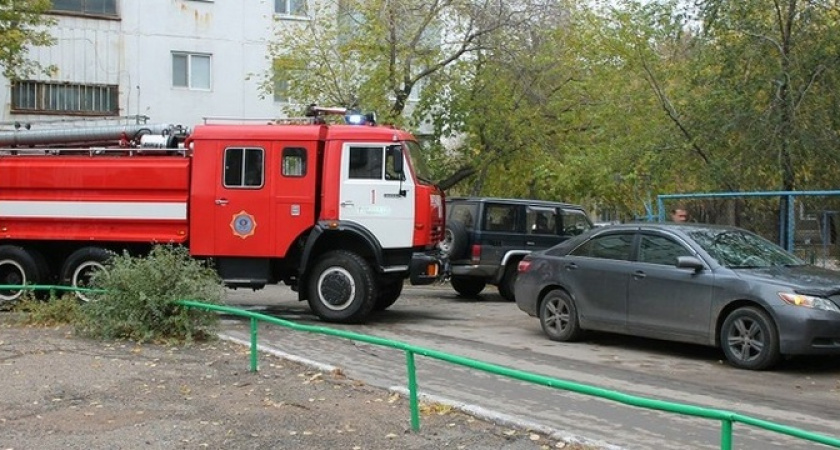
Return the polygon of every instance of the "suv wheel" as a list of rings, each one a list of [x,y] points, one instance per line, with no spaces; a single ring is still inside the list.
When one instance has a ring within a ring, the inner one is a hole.
[[[463,297],[475,297],[483,290],[486,285],[486,281],[480,278],[468,277],[452,277],[451,280],[452,287]]]

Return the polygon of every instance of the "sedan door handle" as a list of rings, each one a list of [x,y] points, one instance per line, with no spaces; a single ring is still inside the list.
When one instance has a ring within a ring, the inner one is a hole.
[[[222,198],[220,199],[216,199],[215,202],[216,205],[226,205],[230,202],[226,199]]]
[[[568,263],[565,265],[565,269],[568,270],[575,270],[578,268],[577,264],[573,263]]]
[[[637,271],[633,273],[633,277],[636,279],[642,279],[646,277],[646,274],[642,271]]]

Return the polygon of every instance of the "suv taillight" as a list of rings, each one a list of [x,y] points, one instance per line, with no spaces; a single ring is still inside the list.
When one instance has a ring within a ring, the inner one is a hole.
[[[481,246],[476,244],[471,246],[471,258],[472,262],[476,264],[480,262],[481,256]]]
[[[521,273],[527,272],[530,268],[532,261],[528,259],[523,259],[518,263],[517,270],[520,274]]]

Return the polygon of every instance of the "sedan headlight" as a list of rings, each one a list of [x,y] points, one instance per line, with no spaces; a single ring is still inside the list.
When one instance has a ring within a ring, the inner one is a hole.
[[[780,292],[779,295],[782,300],[791,305],[797,306],[801,306],[809,308],[836,312],[840,313],[840,308],[829,299],[807,295],[794,293]]]

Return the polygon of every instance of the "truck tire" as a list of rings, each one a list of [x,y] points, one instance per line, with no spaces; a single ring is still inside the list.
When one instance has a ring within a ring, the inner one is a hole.
[[[308,284],[309,296],[308,300],[310,307],[317,316],[326,322],[347,323],[361,323],[367,318],[375,306],[377,299],[377,288],[373,271],[370,265],[360,255],[344,250],[337,250],[323,254],[312,268]]]
[[[14,285],[18,286],[31,285],[36,285],[43,282],[37,259],[32,254],[22,247],[11,245],[2,245],[0,248],[0,285]],[[0,304],[13,302],[18,300],[26,290],[24,289],[5,289],[0,291]]]
[[[403,288],[404,281],[401,277],[395,280],[384,280],[380,283],[379,292],[374,309],[376,311],[384,311],[395,303],[400,296]]]
[[[506,301],[514,302],[515,298],[514,287],[518,274],[517,262],[508,263],[503,276],[498,286],[499,293]]]
[[[450,281],[453,288],[463,297],[475,297],[485,288],[486,282],[484,279],[475,277],[467,277],[453,276]]]
[[[60,278],[62,284],[66,286],[71,286],[75,288],[83,288],[89,286],[92,274],[96,271],[105,270],[107,264],[114,254],[110,251],[103,248],[90,246],[78,249],[69,255],[62,266]],[[87,293],[76,291],[75,293],[76,297],[85,302],[89,301],[93,298]]]
[[[444,239],[440,242],[439,247],[442,253],[450,259],[453,260],[462,258],[466,256],[468,244],[468,233],[463,223],[456,221],[451,221],[446,224],[444,235]]]

